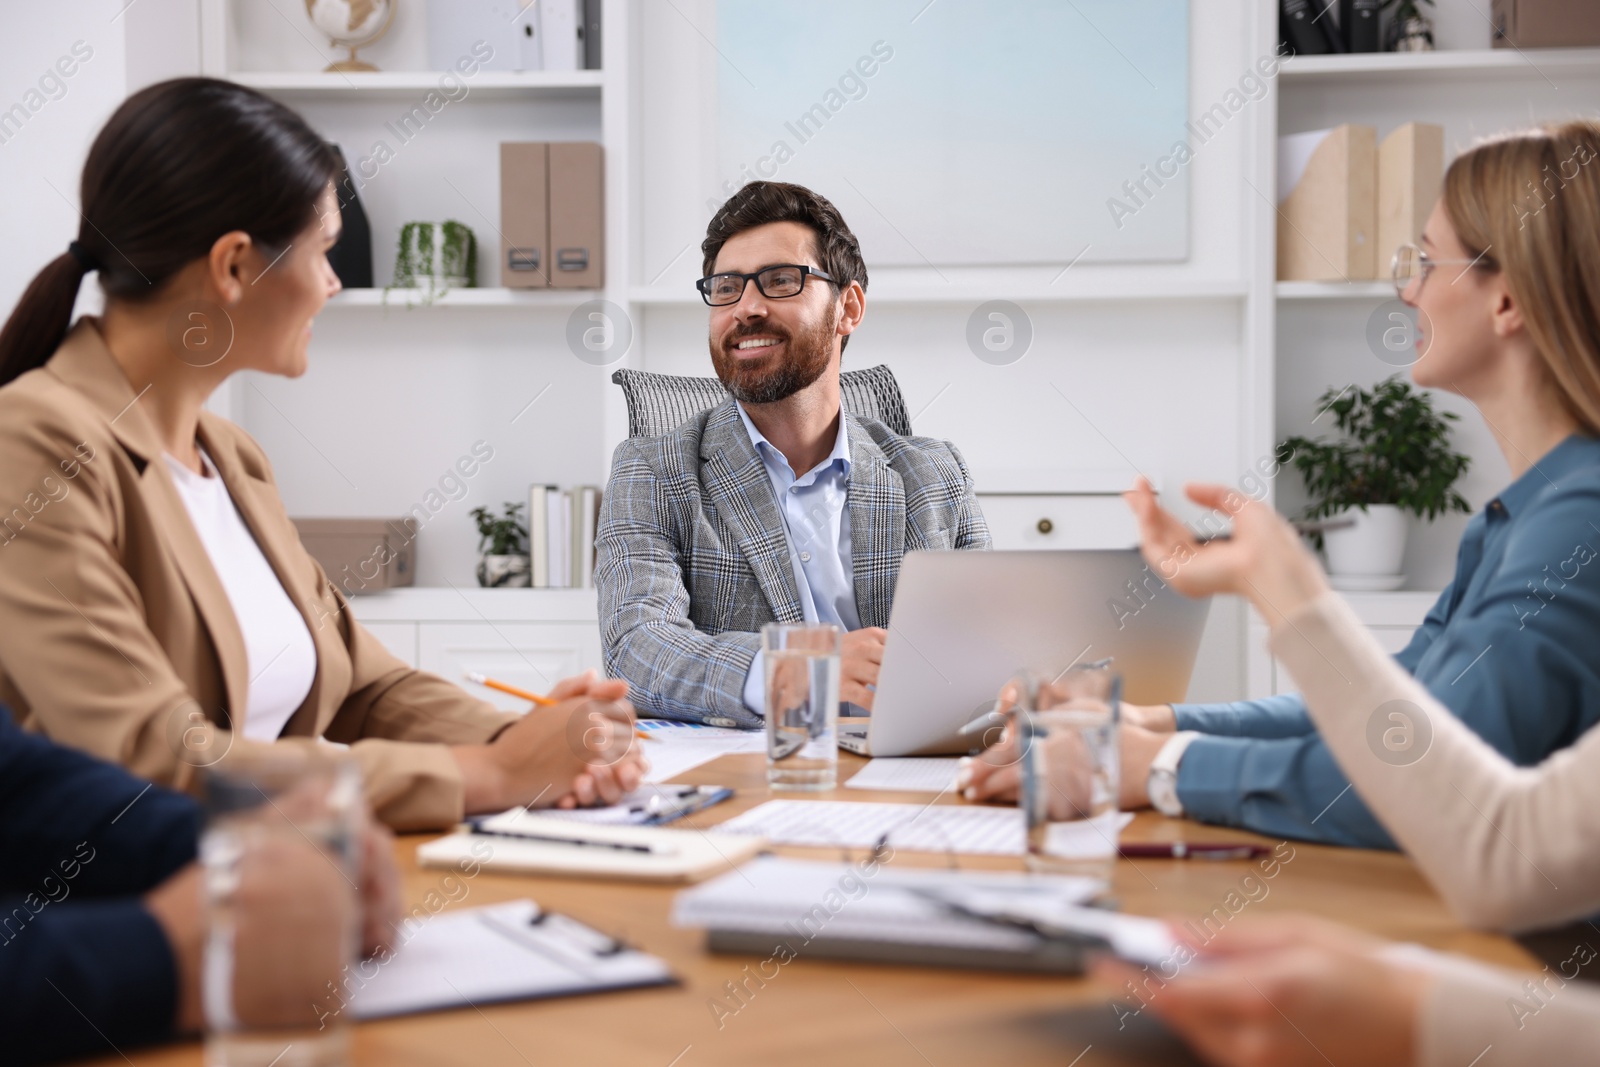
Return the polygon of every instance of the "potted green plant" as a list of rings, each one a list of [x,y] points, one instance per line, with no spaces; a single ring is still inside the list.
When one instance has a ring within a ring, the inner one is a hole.
[[[476,287],[476,244],[474,232],[462,222],[448,220],[442,223],[406,222],[401,230],[392,287],[421,290],[423,304],[428,306],[451,289]]]
[[[1380,10],[1392,9],[1387,34],[1387,50],[1399,52],[1412,52],[1431,51],[1435,49],[1431,18],[1422,12],[1419,4],[1434,5],[1434,0],[1384,0]]]
[[[1319,542],[1326,551],[1331,579],[1336,588],[1359,590],[1398,589],[1402,584],[1407,512],[1429,521],[1444,513],[1471,511],[1465,499],[1453,488],[1470,465],[1470,458],[1451,449],[1450,426],[1459,416],[1434,410],[1431,397],[1396,374],[1368,390],[1357,387],[1326,391],[1319,400],[1320,409],[1333,415],[1339,439],[1288,437],[1278,446],[1303,479],[1312,502],[1305,515],[1308,520],[1329,520]]]
[[[471,514],[476,521],[480,539],[479,547],[480,560],[476,571],[480,586],[503,588],[527,587],[531,585],[531,569],[529,557],[525,549],[529,532],[520,519],[524,503],[507,502],[503,506],[503,514],[497,516],[484,507],[474,508]]]

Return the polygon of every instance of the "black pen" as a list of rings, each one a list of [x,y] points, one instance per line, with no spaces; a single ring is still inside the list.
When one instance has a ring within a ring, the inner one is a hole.
[[[529,833],[507,830],[490,830],[475,822],[468,822],[474,835],[496,836],[540,843],[562,844],[572,846],[598,848],[658,855],[672,854],[677,850],[646,843],[612,841]]]

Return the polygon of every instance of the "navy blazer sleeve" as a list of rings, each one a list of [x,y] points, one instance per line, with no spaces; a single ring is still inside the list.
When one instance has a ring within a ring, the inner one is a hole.
[[[149,784],[114,766],[19,730],[0,708],[0,910],[0,1034],[6,1035],[7,1062],[32,1063],[111,1051],[170,1035],[177,996],[175,965],[164,934],[138,897],[194,859],[201,819],[193,799]]]

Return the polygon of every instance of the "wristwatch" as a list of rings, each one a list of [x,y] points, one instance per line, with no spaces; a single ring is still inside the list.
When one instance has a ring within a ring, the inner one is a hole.
[[[1194,731],[1182,731],[1176,733],[1164,743],[1157,753],[1150,766],[1147,778],[1147,793],[1153,806],[1164,815],[1175,818],[1184,816],[1184,810],[1178,796],[1177,787],[1178,768],[1185,750],[1200,734]]]

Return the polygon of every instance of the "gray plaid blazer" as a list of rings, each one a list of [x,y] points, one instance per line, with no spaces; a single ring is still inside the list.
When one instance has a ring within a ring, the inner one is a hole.
[[[785,528],[767,473],[730,398],[662,436],[627,439],[616,449],[597,531],[595,570],[606,672],[629,681],[632,701],[642,715],[734,726],[758,726],[762,721],[743,706],[743,687],[765,623],[803,621]],[[845,412],[852,462],[848,492],[856,602],[862,625],[887,627],[902,554],[918,549],[988,549],[990,537],[961,454],[947,441],[897,435],[881,422]]]

